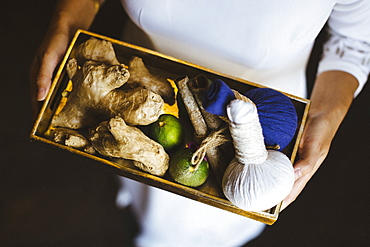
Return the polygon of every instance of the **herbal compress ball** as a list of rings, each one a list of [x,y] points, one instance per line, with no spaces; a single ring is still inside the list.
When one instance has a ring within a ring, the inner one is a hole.
[[[267,88],[256,88],[245,93],[244,95],[250,99],[256,105],[264,137],[265,146],[276,147],[273,149],[282,150],[291,142],[296,132],[298,119],[295,108],[289,97],[275,90]]]
[[[262,131],[256,107],[251,101],[245,101],[237,99],[230,102],[227,109],[227,112],[230,123],[229,127],[235,149],[235,157],[228,166],[224,174],[222,182],[222,186],[224,194],[233,204],[242,209],[250,211],[260,211],[268,209],[274,206],[280,202],[288,195],[292,188],[294,183],[294,173],[293,166],[287,156],[280,151],[272,150],[266,150],[263,139]]]
[[[205,92],[204,92],[202,101],[203,107],[207,112],[220,116],[226,116],[226,108],[228,104],[229,104],[231,100],[235,99],[235,96],[233,92],[229,86],[225,84],[226,83],[219,79],[215,79],[212,83]]]
[[[270,148],[278,150],[283,150],[291,141],[296,133],[298,118],[295,108],[289,97],[275,90],[267,88],[256,88],[245,93],[245,96],[252,100],[252,101],[256,106],[258,111],[260,122],[262,127],[265,145]],[[219,79],[216,79],[204,93],[203,98],[203,105],[204,109],[213,114],[221,116],[226,116],[226,107],[231,100],[235,99],[235,95],[233,91],[226,83]]]

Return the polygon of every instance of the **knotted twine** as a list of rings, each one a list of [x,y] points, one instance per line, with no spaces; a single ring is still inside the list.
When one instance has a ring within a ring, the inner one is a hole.
[[[263,137],[262,130],[258,115],[257,110],[253,102],[247,98],[241,95],[239,95],[235,92],[237,98],[241,98],[232,101],[227,108],[227,114],[229,118],[230,122],[230,131],[232,138],[235,150],[235,158],[242,164],[259,164],[264,162],[267,158],[268,154],[265,146],[263,141]],[[246,102],[251,105],[245,105]],[[234,107],[229,107],[231,105]]]
[[[231,125],[230,131],[232,136],[235,150],[235,156],[239,161],[241,163],[246,164],[250,163],[257,164],[264,162],[267,157],[267,151],[263,142],[248,143],[244,143],[246,139],[253,140],[263,140],[262,129],[260,124],[256,107],[254,107],[252,115],[255,117],[251,119],[251,122],[235,124],[231,118],[230,121],[227,117],[221,116],[220,117]],[[229,141],[222,133],[228,128],[226,127],[211,133],[207,138],[203,140],[199,148],[195,152],[191,160],[191,164],[196,166],[195,171],[206,155],[207,149],[221,145]],[[256,105],[251,100],[235,90],[230,90],[233,94],[233,98],[234,98]],[[242,111],[234,112],[234,115],[236,115]],[[245,124],[248,124],[248,128],[245,128]],[[238,119],[243,119],[243,117],[238,117]],[[245,148],[247,146],[250,148]]]
[[[229,128],[227,127],[220,129],[212,132],[202,141],[199,147],[194,153],[191,159],[191,163],[194,167],[195,166],[194,170],[197,170],[199,166],[205,157],[208,149],[217,147],[229,141],[230,141],[223,132]]]

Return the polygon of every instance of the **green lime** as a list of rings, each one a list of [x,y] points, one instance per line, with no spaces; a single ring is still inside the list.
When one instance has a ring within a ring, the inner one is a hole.
[[[207,161],[203,160],[197,168],[191,164],[191,160],[193,153],[190,149],[186,148],[177,150],[170,158],[169,172],[172,178],[177,182],[184,185],[193,187],[197,187],[201,185],[205,182],[208,177],[209,171],[209,165]]]
[[[158,119],[158,120],[149,126],[149,136],[154,140],[161,144],[165,149],[166,151],[170,151],[181,146],[184,140],[184,129],[179,119],[173,115],[169,114],[162,114]]]

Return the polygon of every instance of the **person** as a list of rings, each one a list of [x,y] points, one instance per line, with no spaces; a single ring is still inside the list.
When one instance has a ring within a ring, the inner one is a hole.
[[[223,1],[206,0],[202,1],[134,0],[122,0],[123,6],[132,21],[126,28],[123,39],[140,45],[145,40],[150,42],[142,44],[165,54],[227,74],[245,79],[298,96],[307,97],[305,70],[316,37],[327,24],[329,36],[323,48],[323,56],[317,68],[317,74],[313,90],[310,96],[311,104],[305,129],[299,147],[299,159],[294,163],[295,182],[291,193],[283,200],[283,210],[296,199],[323,162],[329,151],[331,143],[355,96],[359,94],[367,79],[370,69],[370,2],[365,0],[331,0],[297,1],[241,0],[227,4]],[[129,198],[139,220],[141,231],[136,240],[137,246],[240,246],[259,235],[263,230],[263,224],[258,222],[151,187],[126,179],[122,179],[123,187],[117,198],[117,203],[125,206]],[[73,35],[78,28],[88,29],[102,1],[96,0],[59,0],[48,31],[36,54],[30,70],[31,85],[35,91],[32,95],[34,102],[43,100],[50,86],[53,72],[66,50]]]

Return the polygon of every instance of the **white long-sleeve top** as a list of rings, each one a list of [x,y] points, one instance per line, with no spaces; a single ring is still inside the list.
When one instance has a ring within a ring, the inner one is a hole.
[[[305,69],[315,38],[327,22],[332,34],[325,46],[323,58],[319,64],[318,73],[329,70],[343,70],[353,75],[360,81],[355,96],[359,93],[367,78],[370,68],[370,0],[287,0],[283,1],[263,0],[238,0],[232,1],[210,0],[122,0],[123,5],[133,22],[147,34],[156,51],[224,73],[251,81],[302,97],[306,97]],[[142,231],[137,240],[138,246],[240,246],[260,233],[263,227],[259,222],[252,221],[244,217],[126,179],[122,179],[123,183],[133,196],[131,202],[141,225]],[[122,190],[117,201],[123,203],[126,194]],[[133,41],[137,44],[141,45],[141,40]]]
[[[123,0],[124,7],[133,21],[148,34],[156,50],[165,54],[218,71],[300,96],[306,96],[305,73],[305,68],[314,40],[327,21],[332,31],[333,36],[327,47],[324,58],[319,67],[319,73],[328,70],[342,70],[353,74],[359,81],[358,93],[366,81],[370,66],[370,2],[365,0],[305,0],[301,1],[241,0],[232,1],[210,0],[197,1],[193,0],[182,1],[176,0]]]

